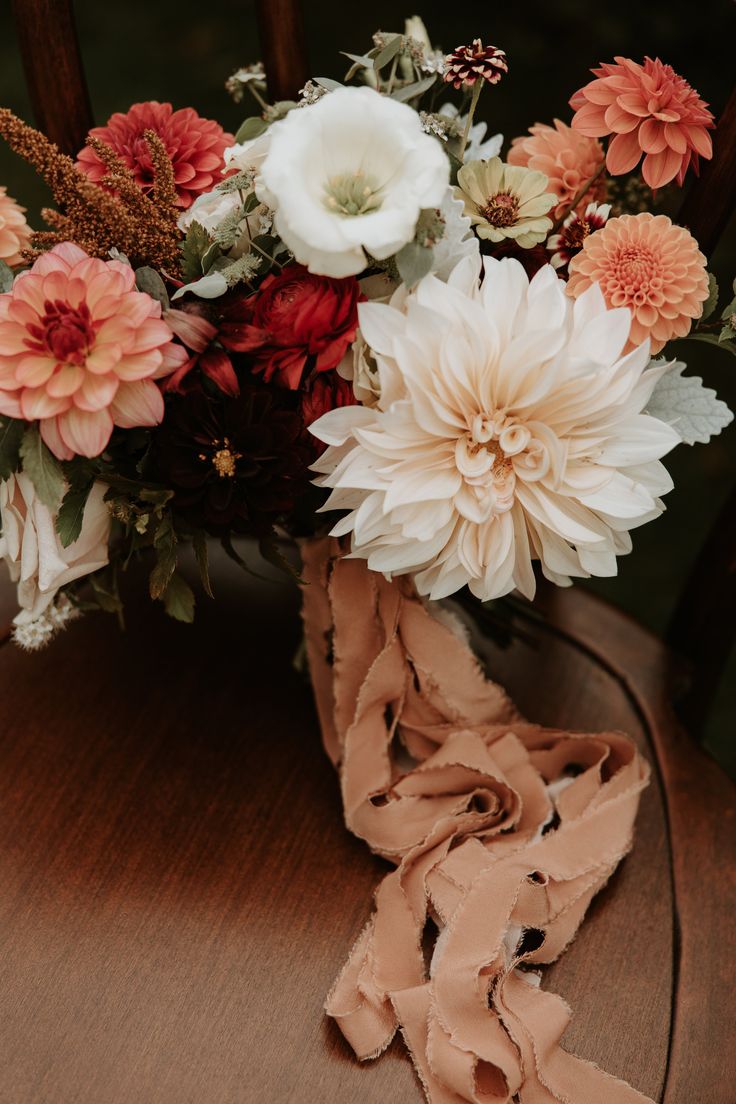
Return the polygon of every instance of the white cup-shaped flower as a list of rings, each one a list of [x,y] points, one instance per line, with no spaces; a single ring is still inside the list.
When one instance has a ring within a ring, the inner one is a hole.
[[[272,127],[269,148],[256,183],[257,196],[275,212],[275,229],[298,261],[315,273],[341,278],[361,272],[368,264],[366,253],[380,261],[392,255],[413,238],[420,210],[441,205],[449,180],[449,162],[439,142],[422,131],[418,114],[410,108],[368,88],[339,88],[312,105],[291,113]]]

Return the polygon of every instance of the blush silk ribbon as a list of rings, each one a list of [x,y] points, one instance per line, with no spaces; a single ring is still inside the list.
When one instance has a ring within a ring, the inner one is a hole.
[[[649,768],[628,738],[615,733],[589,735],[552,730],[524,722],[503,690],[485,677],[470,647],[418,598],[407,578],[389,582],[359,561],[343,558],[336,540],[303,541],[303,613],[309,664],[326,751],[339,771],[346,826],[394,866],[376,890],[374,908],[325,1004],[360,1060],[379,1056],[400,1028],[430,1104],[492,1104],[515,1101],[525,1104],[653,1104],[647,1097],[559,1046],[571,1013],[561,998],[542,989],[536,966],[554,961],[572,940],[590,902],[630,847],[640,793],[648,782]],[[429,967],[425,966],[426,930],[436,931]]]

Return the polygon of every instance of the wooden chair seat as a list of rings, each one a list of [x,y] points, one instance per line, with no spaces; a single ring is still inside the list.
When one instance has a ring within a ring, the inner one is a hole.
[[[228,562],[215,565],[216,602],[201,599],[196,630],[170,621],[149,603],[141,586],[131,588],[127,634],[109,616],[87,615],[45,652],[30,656],[7,644],[0,652],[0,1100],[21,1104],[369,1104],[381,1100],[420,1101],[423,1095],[402,1047],[396,1043],[379,1061],[360,1067],[321,1008],[327,992],[370,911],[371,893],[386,865],[343,829],[336,776],[321,748],[309,685],[291,664],[300,634],[297,590],[287,583],[251,581]],[[728,1045],[726,974],[718,961],[733,947],[734,885],[717,888],[717,868],[733,873],[734,792],[723,774],[676,730],[666,703],[668,658],[661,644],[625,616],[578,588],[544,597],[550,620],[537,632],[538,644],[489,649],[488,662],[529,716],[551,725],[628,731],[659,766],[643,800],[634,851],[594,903],[576,941],[543,982],[569,1000],[575,1015],[565,1043],[657,1099],[673,1104],[731,1104],[734,1084],[733,1051]],[[691,772],[683,817],[692,819],[688,841],[670,802],[680,784],[679,770]],[[662,757],[664,739],[675,753]]]

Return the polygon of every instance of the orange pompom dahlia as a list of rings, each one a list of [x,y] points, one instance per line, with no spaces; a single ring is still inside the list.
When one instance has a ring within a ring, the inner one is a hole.
[[[575,131],[556,118],[551,126],[539,123],[529,128],[529,134],[513,139],[508,155],[508,163],[542,172],[548,177],[548,189],[558,197],[558,202],[551,215],[557,220],[570,210],[582,187],[597,174],[604,164],[604,151],[599,141]],[[607,191],[604,177],[599,176],[576,204],[576,209],[582,214],[590,202],[602,202]]]
[[[572,121],[572,128],[589,137],[614,136],[608,146],[606,161],[609,172],[616,176],[631,171],[643,155],[642,176],[652,189],[660,188],[676,178],[681,187],[690,164],[698,172],[699,157],[712,158],[712,144],[708,129],[714,126],[713,116],[697,92],[669,66],[657,59],[645,58],[643,65],[618,55],[613,62],[592,70],[596,78],[578,91],[569,102],[576,111]]]
[[[64,242],[39,258],[29,271],[18,276],[10,292],[0,295],[0,413],[39,423],[42,439],[59,459],[71,459],[74,453],[93,458],[105,449],[115,426],[126,428],[159,424],[164,414],[163,398],[155,380],[172,372],[188,357],[184,347],[172,343],[173,334],[161,317],[160,303],[136,289],[134,272],[126,263],[91,258],[74,244]]]
[[[570,261],[570,275],[567,292],[575,299],[593,284],[598,284],[609,308],[628,307],[633,316],[627,350],[632,349],[650,338],[652,354],[656,354],[670,339],[687,336],[694,320],[700,317],[709,290],[705,258],[691,234],[685,229],[676,225],[666,216],[647,213],[625,215],[608,221],[604,227],[586,238],[581,251]]]
[[[0,259],[12,267],[21,263],[23,259],[22,251],[30,246],[31,232],[25,218],[25,208],[21,207],[14,199],[7,194],[7,190],[4,186],[0,186]]]
[[[171,104],[152,101],[133,105],[126,114],[114,113],[105,126],[94,128],[89,134],[109,145],[133,173],[138,184],[145,193],[153,187],[153,167],[150,150],[145,140],[145,132],[151,130],[160,137],[173,164],[178,206],[187,209],[198,195],[211,191],[220,180],[224,164],[224,150],[235,141],[217,122],[200,117],[191,107],[173,111]],[[77,164],[95,183],[100,182],[109,172],[92,147],[86,147],[79,152]]]

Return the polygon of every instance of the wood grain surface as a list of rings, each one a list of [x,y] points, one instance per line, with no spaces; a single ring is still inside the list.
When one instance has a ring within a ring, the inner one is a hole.
[[[338,1030],[321,1014],[324,997],[370,911],[372,891],[386,867],[342,826],[337,781],[321,748],[309,688],[290,662],[299,640],[298,596],[288,584],[250,581],[229,563],[215,568],[216,604],[202,597],[195,629],[170,622],[143,598],[130,604],[126,635],[106,616],[88,615],[46,651],[31,657],[6,644],[0,651],[0,1102],[10,1104],[371,1104],[384,1099],[410,1104],[423,1098],[410,1064],[398,1043],[376,1063],[356,1064]],[[673,896],[663,795],[657,777],[643,799],[636,848],[595,902],[577,940],[544,981],[568,1000],[575,1013],[566,1044],[660,1100],[665,1089],[673,1002]],[[650,722],[622,678],[551,621],[534,648],[521,644],[489,654],[489,663],[529,715],[547,723],[586,728],[619,727],[629,731],[652,756]],[[714,1061],[727,1071],[728,1026],[724,1016],[706,1048],[698,1031],[685,1059],[699,1071]],[[733,1104],[733,1079],[706,1095],[667,1096],[668,1104]],[[600,635],[621,616],[586,595]],[[698,908],[714,911],[713,886],[704,870]]]

